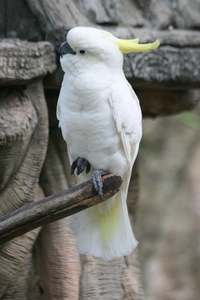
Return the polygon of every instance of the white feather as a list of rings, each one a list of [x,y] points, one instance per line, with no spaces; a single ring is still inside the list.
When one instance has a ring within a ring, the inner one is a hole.
[[[106,260],[111,260],[122,257],[131,253],[138,243],[135,238],[132,231],[129,219],[127,210],[126,201],[124,201],[123,190],[118,195],[113,197],[105,202],[77,214],[72,217],[70,223],[70,227],[77,236],[77,247],[80,254],[85,254],[90,255],[96,257],[100,257]],[[112,202],[112,207],[107,214],[100,212],[100,206],[107,206],[107,203]]]
[[[92,177],[93,170],[100,169],[112,173],[118,174],[124,179],[120,192],[107,201],[72,216],[69,226],[77,236],[77,246],[80,253],[102,258],[106,260],[112,260],[130,254],[137,245],[129,220],[126,201],[131,172],[138,150],[142,132],[141,125],[141,113],[138,99],[125,78],[122,69],[123,57],[112,35],[93,28],[74,28],[68,34],[68,42],[74,51],[80,48],[86,50],[85,56],[65,54],[61,60],[62,69],[66,72],[64,77],[58,102],[57,113],[63,136],[68,145],[69,158],[71,163],[79,156],[88,160],[92,167],[91,172],[87,175],[83,172],[78,178],[78,182],[83,182]]]

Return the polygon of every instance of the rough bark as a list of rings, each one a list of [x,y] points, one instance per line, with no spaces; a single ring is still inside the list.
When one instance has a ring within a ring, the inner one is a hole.
[[[48,131],[47,124],[47,113],[44,98],[42,81],[35,81],[26,88],[21,90],[12,90],[2,89],[0,105],[1,105],[0,116],[1,114],[1,143],[0,152],[1,158],[0,171],[1,177],[0,212],[1,216],[6,214],[29,202],[36,201],[38,194],[38,182],[47,146],[47,135]],[[0,249],[0,293],[1,299],[13,299],[15,296],[21,299],[26,299],[32,293],[37,295],[39,290],[37,279],[33,281],[35,269],[33,262],[33,254],[31,250],[39,232],[39,228],[30,232],[2,245]]]
[[[53,28],[65,26],[71,28],[69,27],[80,26],[87,26],[91,24],[85,16],[81,14],[74,2],[69,0],[59,0],[58,2],[53,0],[26,0],[28,4],[33,12],[37,17],[43,29],[46,32],[52,29]]]
[[[43,36],[41,28],[39,22],[30,9],[27,4],[26,1],[22,0],[13,1],[11,0],[0,0],[0,38],[19,38],[24,40],[35,41],[43,40]]]
[[[199,0],[194,0],[189,1],[185,0],[143,0],[139,1],[123,0],[118,1],[114,0],[89,1],[85,0],[83,1],[77,0],[72,3],[70,1],[40,0],[35,1],[31,0],[18,0],[16,3],[11,0],[1,0],[0,21],[0,37],[20,38],[34,41],[43,39],[47,31],[57,27],[64,26],[70,28],[78,25],[82,25],[99,26],[97,25],[121,26],[150,28],[161,29],[171,29],[175,28],[188,29],[200,29],[200,17]]]
[[[26,84],[32,79],[41,76],[43,76],[48,73],[52,73],[56,69],[54,48],[53,45],[48,42],[32,42],[22,41],[18,39],[1,39],[0,42],[0,85],[5,85]]]
[[[159,29],[167,29],[170,25],[174,24],[174,20],[172,11],[170,10],[170,6],[165,3],[167,2],[163,1],[151,0],[137,0],[133,2],[135,2],[137,7],[139,8],[142,13],[143,18],[148,20],[149,24],[151,24],[151,27]]]
[[[138,27],[146,27],[159,29],[178,28],[199,28],[199,5],[198,0],[193,0],[188,4],[187,0],[182,1],[180,0],[158,0],[160,1],[152,0],[132,1],[128,0],[122,1],[111,0],[107,1],[103,0],[99,1],[83,1],[77,0],[72,3],[69,1],[61,1],[57,2],[53,0],[46,1],[36,0],[38,1],[26,0],[35,16],[40,20],[40,23],[45,31],[49,30],[56,27],[65,26],[70,28],[79,25],[83,26],[84,25],[118,25]]]
[[[200,4],[198,0],[193,0],[189,1],[185,0],[165,0],[165,1],[169,6],[173,15],[174,21],[175,21],[174,25],[179,28],[198,29],[200,29]]]
[[[116,261],[106,262],[100,259],[95,259],[91,257],[87,256],[81,256],[82,268],[82,274],[80,284],[80,300],[91,299],[114,299],[118,300],[122,299],[139,300],[143,300],[143,296],[140,289],[140,284],[138,281],[138,267],[137,263],[136,252],[135,251],[133,255]]]

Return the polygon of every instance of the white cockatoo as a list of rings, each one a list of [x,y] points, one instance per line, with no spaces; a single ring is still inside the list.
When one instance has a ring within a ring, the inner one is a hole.
[[[107,31],[86,27],[75,27],[68,32],[66,41],[60,46],[60,60],[63,71],[65,72],[57,106],[57,116],[64,140],[66,141],[71,165],[71,175],[77,169],[78,184],[93,178],[94,187],[103,199],[101,175],[107,173],[119,174],[122,178],[123,182],[119,192],[111,198],[93,207],[87,209],[72,216],[69,225],[77,237],[77,246],[79,253],[103,258],[105,260],[113,260],[130,254],[138,243],[133,234],[129,219],[126,201],[128,188],[132,169],[138,150],[142,134],[141,111],[138,99],[132,88],[126,79],[123,70],[123,53],[151,51],[159,46],[159,41],[147,44],[138,44],[138,39],[128,40],[118,39]]]

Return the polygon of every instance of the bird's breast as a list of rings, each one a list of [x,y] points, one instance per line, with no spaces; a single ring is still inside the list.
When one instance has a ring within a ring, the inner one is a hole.
[[[90,93],[86,92],[76,91],[69,87],[67,91],[66,100],[61,102],[61,115],[60,122],[64,138],[73,151],[73,155],[78,156],[82,156],[87,159],[93,152],[98,156],[97,152],[106,152],[110,153],[117,150],[117,146],[119,143],[119,139],[112,111],[108,101],[109,94],[105,89],[99,90],[101,89],[95,90],[93,86]]]

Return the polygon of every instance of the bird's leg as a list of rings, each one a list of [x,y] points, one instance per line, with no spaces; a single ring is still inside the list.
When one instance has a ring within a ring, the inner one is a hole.
[[[93,184],[96,191],[103,201],[104,200],[105,200],[103,196],[103,185],[102,178],[101,176],[106,174],[108,173],[102,170],[95,170],[93,173],[92,178]]]
[[[74,173],[75,169],[77,169],[77,173],[78,175],[83,172],[86,167],[86,174],[90,172],[90,168],[91,166],[89,162],[85,159],[81,157],[79,157],[72,163],[71,168],[71,172],[70,172],[72,176]]]
[[[78,175],[84,171],[85,168],[86,170],[86,174],[90,172],[91,165],[90,164],[87,160],[81,157],[79,157],[75,160],[74,160],[71,166],[71,175],[73,175],[76,168],[77,170],[77,175]],[[103,187],[102,178],[101,176],[106,174],[108,173],[102,170],[95,170],[93,173],[92,178],[93,184],[96,191],[100,197],[104,200],[103,193]]]

